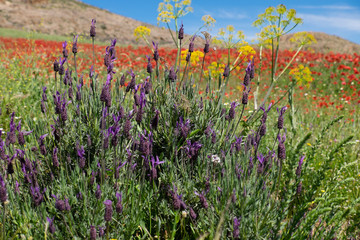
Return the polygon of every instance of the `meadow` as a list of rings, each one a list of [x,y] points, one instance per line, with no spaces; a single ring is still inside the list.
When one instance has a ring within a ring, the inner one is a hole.
[[[96,42],[96,21],[89,21],[89,36],[61,41],[30,38],[0,37],[0,231],[2,239],[360,239],[360,134],[359,130],[360,76],[360,54],[322,53],[312,52],[310,43],[316,40],[307,33],[298,33],[293,40],[299,42],[297,50],[282,50],[279,44],[281,37],[301,23],[294,10],[281,5],[266,9],[254,24],[261,28],[258,43],[249,46],[242,33],[229,26],[212,37],[206,32],[196,32],[198,38],[203,35],[204,45],[200,46],[193,36],[186,35],[178,20],[190,11],[190,1],[166,1],[159,5],[159,20],[169,26],[174,23],[175,32],[168,36],[174,40],[174,48],[164,48],[151,41],[151,32],[145,27],[136,28],[134,33],[146,46],[119,46],[115,39],[105,46]],[[215,22],[210,16],[205,16],[203,29]]]

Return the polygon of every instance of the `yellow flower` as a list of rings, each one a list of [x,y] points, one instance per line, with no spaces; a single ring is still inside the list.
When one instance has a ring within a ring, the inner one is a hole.
[[[234,26],[232,25],[228,25],[226,28],[228,32],[233,32],[234,30]]]
[[[307,67],[303,67],[305,66],[301,64],[296,68],[292,69],[289,74],[290,75],[291,75],[298,85],[302,85],[303,84],[309,87],[310,83],[313,81],[312,74],[309,68]]]
[[[190,60],[190,64],[194,66],[195,65],[203,59],[204,55],[205,54],[201,51],[197,51],[197,50],[193,52],[192,52]],[[181,53],[181,62],[184,66],[186,63],[186,57],[188,53],[188,50],[182,50]]]
[[[209,15],[205,15],[202,17],[202,21],[204,21],[204,25],[208,27],[214,26],[214,25],[216,21],[214,18]]]
[[[270,7],[265,10],[265,13],[258,15],[258,18],[253,23],[254,26],[259,27],[263,27],[260,34],[262,38],[266,38],[273,39],[281,36],[288,32],[286,30],[289,26],[290,30],[297,25],[302,23],[302,19],[296,17],[296,11],[293,9],[286,9],[285,5],[280,4],[276,7]],[[266,27],[262,25],[267,24]]]
[[[255,50],[252,47],[248,45],[244,46],[243,46],[239,48],[238,52],[239,52],[241,57],[245,57],[250,55],[251,56],[256,54]]]
[[[172,20],[170,19],[174,19],[175,18],[172,12],[165,11],[161,11],[163,12],[160,12],[157,19],[159,23],[160,22],[168,23]]]
[[[217,63],[218,62],[213,62],[208,66],[208,70],[206,72],[205,70],[205,75],[208,76],[209,76],[210,73],[212,77],[215,78],[217,77],[224,72],[225,66],[225,64]]]
[[[164,0],[164,2],[159,3],[158,7],[158,11],[159,13],[157,19],[159,25],[159,22],[169,23],[172,19],[176,19],[180,17],[184,16],[188,13],[193,11],[192,7],[190,6],[191,4],[191,0],[185,0],[181,1],[177,0]]]
[[[136,41],[137,41],[141,38],[146,38],[146,36],[150,36],[150,33],[151,31],[148,27],[144,26],[139,26],[134,29],[134,36],[136,37]]]
[[[296,43],[300,46],[301,45],[310,45],[317,42],[315,38],[311,33],[305,32],[298,32],[293,35],[293,36],[290,40],[291,42]]]

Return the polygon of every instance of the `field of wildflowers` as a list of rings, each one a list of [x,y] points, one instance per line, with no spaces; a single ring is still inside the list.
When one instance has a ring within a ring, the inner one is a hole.
[[[133,32],[147,47],[118,47],[115,39],[106,47],[94,44],[96,37],[96,21],[89,22],[89,38],[93,44],[82,44],[75,35],[69,42],[62,42],[0,37],[0,231],[2,239],[360,239],[360,136],[359,129],[360,77],[360,56],[330,53],[322,54],[303,49],[316,39],[306,33],[295,34],[294,40],[300,44],[294,51],[282,50],[278,40],[302,22],[294,10],[281,5],[268,8],[253,25],[261,27],[257,46],[246,43],[244,34],[230,26],[220,30],[218,36],[211,36],[203,29],[216,22],[211,16],[203,16],[204,24],[196,34],[187,37],[177,20],[191,11],[191,0],[167,1],[159,5],[159,21],[170,27],[173,22],[175,31],[169,33],[174,42],[174,48],[163,48],[151,40],[151,31],[142,25]],[[200,38],[199,33],[204,39],[204,46],[196,46],[195,38]]]

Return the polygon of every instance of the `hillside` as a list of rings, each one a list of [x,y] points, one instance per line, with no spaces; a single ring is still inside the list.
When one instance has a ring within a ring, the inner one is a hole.
[[[360,53],[360,45],[334,35],[330,35],[325,33],[319,32],[311,32],[314,36],[317,42],[313,44],[309,47],[312,49],[316,52],[321,52],[326,53],[331,51],[337,53],[337,52],[344,53]],[[281,45],[282,49],[295,49],[296,45],[290,42],[290,40],[293,36],[293,34],[288,34],[284,36],[283,36],[281,40]]]
[[[123,45],[144,43],[142,41],[137,42],[132,32],[137,26],[144,25],[151,29],[151,40],[158,42],[160,46],[172,46],[172,42],[168,30],[113,13],[75,0],[0,0],[0,28],[23,30],[53,35],[70,36],[76,34],[88,36],[92,18],[96,18],[97,40],[109,42],[110,39],[117,38],[118,44]],[[314,35],[318,42],[310,47],[317,52],[327,52],[331,51],[335,52],[348,53],[360,52],[360,45],[336,36],[315,32]],[[291,33],[282,38],[281,49],[294,49],[294,45],[288,40],[292,37]],[[198,42],[197,46],[202,47],[202,43]]]
[[[91,19],[95,18],[97,22],[96,24],[97,40],[108,42],[110,39],[117,38],[119,44],[127,45],[128,44],[137,44],[136,40],[133,35],[133,31],[137,26],[144,25],[151,29],[151,39],[162,45],[171,44],[168,30],[164,29],[113,13],[83,3],[78,1],[70,0],[13,0],[9,1],[5,0],[0,0],[0,27],[13,29],[33,31],[48,34],[62,35],[71,36],[76,34],[88,36],[91,23]]]

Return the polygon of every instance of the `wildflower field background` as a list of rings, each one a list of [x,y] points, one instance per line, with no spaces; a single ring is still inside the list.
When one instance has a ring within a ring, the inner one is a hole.
[[[257,43],[248,43],[243,33],[232,26],[220,30],[217,36],[212,36],[205,30],[217,22],[210,15],[204,16],[198,32],[186,36],[180,17],[191,12],[191,0],[160,2],[158,21],[173,30],[168,36],[174,47],[163,47],[152,39],[151,30],[145,26],[138,26],[133,33],[143,46],[125,46],[113,39],[109,43],[97,42],[99,21],[89,19],[87,36],[73,36],[65,41],[7,37],[0,37],[0,229],[2,239],[360,239],[360,124],[359,119],[360,89],[360,54],[327,53],[311,51],[311,44],[317,40],[311,34],[303,32],[293,34],[291,39],[297,47],[293,50],[283,49],[280,40],[302,22],[294,10],[281,5],[267,8],[253,24],[260,28]]]

